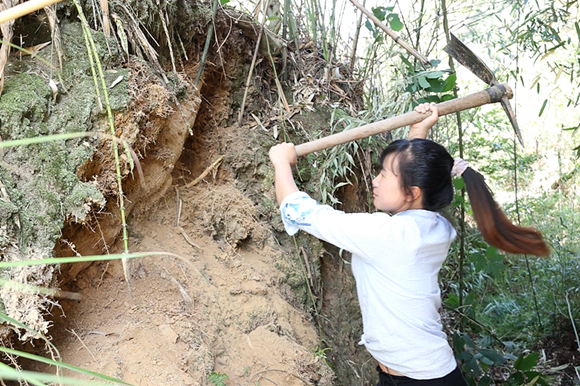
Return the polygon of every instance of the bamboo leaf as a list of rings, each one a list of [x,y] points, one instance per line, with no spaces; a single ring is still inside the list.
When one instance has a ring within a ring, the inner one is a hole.
[[[52,135],[35,137],[31,138],[27,138],[16,140],[4,141],[0,142],[0,148],[4,148],[16,146],[35,144],[47,142],[52,141],[72,139],[72,138],[87,137],[91,136],[95,134],[94,132],[78,132],[76,133],[69,133]]]
[[[452,94],[446,94],[442,96],[441,95],[441,100],[442,102],[450,100],[455,99],[455,96]]]
[[[575,26],[576,32],[580,43],[580,26],[578,22],[575,22]]]
[[[0,380],[25,380],[37,386],[46,386],[45,384],[36,379],[31,377],[25,378],[19,376],[23,373],[1,362],[0,363]]]
[[[41,287],[4,279],[0,277],[0,287],[5,288],[9,288],[24,292],[37,293],[52,296],[63,297],[76,300],[80,300],[80,295],[76,293],[68,292],[50,288]]]
[[[384,21],[385,19],[386,14],[387,10],[386,11],[385,7],[379,6],[380,7],[372,8],[372,11],[375,17],[381,21]]]
[[[480,351],[479,351],[483,356],[484,357],[488,359],[494,364],[502,364],[505,362],[505,358],[500,353],[495,350],[491,349],[480,349]]]
[[[547,104],[548,100],[547,98],[543,103],[543,104],[539,112],[539,116],[538,114],[539,117],[542,115],[545,108]]]
[[[426,78],[421,76],[417,78],[420,86],[425,89],[430,88],[428,87],[432,87],[431,86],[427,80]]]
[[[365,26],[369,31],[374,32],[374,28],[370,21],[368,19],[365,23]]]
[[[388,21],[391,28],[392,29],[395,31],[400,31],[403,27],[403,23],[401,22],[398,14],[391,14],[387,17],[387,21]]]
[[[82,386],[112,386],[108,383],[98,382],[73,378],[43,373],[27,371],[19,371],[3,364],[0,367],[0,379],[5,380],[14,380],[12,381],[25,380],[39,386],[45,386],[44,382],[55,383],[63,385]]]
[[[130,385],[130,384],[115,378],[102,374],[88,370],[72,365],[60,362],[55,361],[51,359],[36,355],[4,347],[0,347],[0,351],[9,354],[14,355],[36,361],[78,372],[84,374],[95,377],[125,385]]]
[[[523,354],[518,358],[514,364],[514,368],[521,371],[528,371],[532,369],[537,363],[539,357],[539,353],[534,352],[527,355],[523,355]]]
[[[531,85],[530,88],[531,89],[533,89],[535,85],[536,86],[539,83],[540,79],[540,75],[537,75],[534,79],[534,80]]]
[[[445,81],[445,84],[441,92],[446,92],[451,90],[455,87],[456,83],[456,73],[452,73],[454,74],[449,75]]]
[[[461,177],[462,178],[457,178],[453,179],[453,184],[456,190],[460,190],[464,188],[465,187],[465,183],[463,178]]]
[[[45,59],[37,55],[37,53],[27,49],[14,44],[10,42],[6,41],[0,39],[0,44],[6,44],[11,47],[23,52],[26,54],[30,55],[30,56],[40,60],[42,62],[53,69],[54,70],[58,70],[52,64]]]
[[[49,264],[58,264],[73,263],[91,261],[120,260],[119,259],[125,258],[129,259],[150,256],[158,256],[167,255],[177,257],[181,257],[175,254],[166,252],[147,252],[143,253],[114,254],[108,255],[98,255],[74,257],[64,257],[44,259],[3,262],[0,262],[0,268],[16,267],[21,266],[29,266]]]

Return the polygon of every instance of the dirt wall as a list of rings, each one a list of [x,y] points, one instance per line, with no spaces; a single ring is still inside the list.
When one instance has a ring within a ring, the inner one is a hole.
[[[240,127],[237,121],[245,89],[244,85],[255,46],[256,29],[236,28],[232,11],[219,11],[215,22],[218,41],[210,52],[199,88],[193,86],[210,18],[207,3],[176,2],[162,11],[169,21],[172,37],[179,33],[185,52],[173,46],[177,71],[173,73],[169,45],[157,16],[161,11],[151,2],[133,2],[129,5],[111,1],[111,9],[120,14],[131,7],[136,21],[147,27],[152,40],[158,41],[160,71],[134,37],[127,54],[117,38],[106,39],[100,31],[94,33],[108,86],[121,79],[110,91],[117,136],[133,147],[143,173],[142,179],[126,154],[120,154],[131,250],[177,247],[179,239],[181,253],[192,257],[194,269],[166,263],[165,269],[152,260],[130,265],[136,291],[159,285],[162,292],[176,294],[176,287],[193,295],[192,300],[156,297],[159,302],[179,302],[179,308],[171,307],[166,303],[152,304],[147,296],[134,299],[124,293],[123,277],[117,264],[88,263],[62,267],[60,273],[42,272],[46,280],[36,284],[61,285],[103,305],[64,303],[64,312],[79,319],[76,329],[84,341],[92,341],[94,351],[116,353],[105,360],[102,368],[138,377],[139,367],[162,359],[146,358],[121,366],[119,358],[134,343],[134,350],[145,350],[146,336],[137,338],[136,330],[122,329],[123,323],[107,325],[123,339],[110,342],[90,335],[104,328],[103,319],[82,317],[96,311],[134,327],[154,323],[163,334],[164,349],[194,350],[184,357],[183,379],[196,379],[192,384],[204,384],[211,371],[222,371],[243,379],[262,379],[277,366],[282,366],[281,383],[300,377],[310,384],[366,384],[370,357],[357,344],[361,326],[353,280],[348,267],[348,257],[304,233],[292,239],[283,232],[273,188],[273,172],[267,157],[268,148],[280,140],[304,142],[329,124],[330,112],[322,95],[325,88],[306,79],[307,69],[294,68],[298,85],[287,84],[285,94],[294,110],[290,118],[277,122],[281,105],[270,61],[261,57],[248,93],[245,119]],[[11,250],[18,252],[18,258],[83,255],[120,252],[121,225],[116,175],[110,154],[111,138],[90,136],[41,146],[14,148],[4,154],[0,177],[11,200],[0,200],[3,259],[9,258]],[[47,85],[55,75],[32,59],[21,61],[22,70],[10,74],[0,104],[0,132],[3,140],[66,132],[93,131],[108,132],[107,116],[100,110],[79,24],[70,9],[59,8],[71,13],[60,21],[65,58],[56,97]],[[228,348],[228,335],[244,341],[250,336],[250,346],[275,345],[270,361],[263,357],[239,374],[239,362],[228,360],[228,350],[252,357],[247,347]],[[42,297],[37,328],[44,332],[54,322],[64,352],[79,350],[78,341],[64,333],[73,327],[58,316],[48,321],[41,318],[52,300]],[[318,198],[320,173],[304,158],[299,166],[301,187]],[[177,311],[181,316],[164,319],[141,319],[136,310],[158,314]],[[223,162],[217,164],[197,186],[189,184],[223,155]],[[82,366],[91,364],[90,356],[83,362],[73,354],[67,358]],[[288,352],[289,359],[275,357],[275,352]],[[201,335],[193,333],[196,324],[203,326]],[[214,344],[222,345],[224,350],[208,350]],[[112,303],[119,313],[107,314]],[[314,70],[322,74],[325,70],[317,64]],[[285,65],[277,59],[279,73]],[[318,58],[313,51],[302,54]],[[164,373],[151,373],[152,379]],[[38,75],[27,73],[32,67]]]

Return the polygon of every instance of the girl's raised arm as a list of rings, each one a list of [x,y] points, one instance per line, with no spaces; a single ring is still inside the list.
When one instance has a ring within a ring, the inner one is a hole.
[[[299,191],[294,180],[291,167],[297,163],[297,157],[294,145],[291,143],[282,143],[272,147],[269,152],[270,160],[274,167],[275,171],[275,190],[278,203],[280,205],[285,197],[290,194]]]

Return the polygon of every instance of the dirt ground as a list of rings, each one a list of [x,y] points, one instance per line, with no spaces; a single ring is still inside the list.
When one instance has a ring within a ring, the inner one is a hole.
[[[284,256],[273,230],[259,215],[256,202],[247,195],[273,196],[273,190],[264,185],[262,193],[249,189],[241,191],[235,173],[248,150],[249,141],[239,140],[258,129],[239,129],[217,125],[213,117],[228,113],[213,97],[214,104],[202,103],[196,121],[196,135],[188,139],[167,181],[156,181],[155,185],[170,186],[159,199],[159,191],[140,198],[128,220],[130,252],[160,251],[180,256],[153,256],[130,261],[131,282],[129,287],[124,279],[121,261],[101,262],[64,269],[62,277],[64,288],[81,294],[82,301],[60,300],[62,309],[54,308],[50,332],[64,362],[119,378],[134,385],[222,385],[209,376],[225,374],[224,385],[332,385],[334,374],[325,362],[323,353],[315,353],[320,343],[312,317],[291,304],[294,296],[283,269],[290,256]],[[184,186],[202,173],[221,153],[226,155],[225,161],[213,170],[198,184],[189,188]],[[159,177],[159,172],[149,172],[145,169],[145,186]],[[123,253],[122,241],[108,248],[110,253]],[[69,240],[78,246],[82,244],[82,233]],[[164,140],[157,140],[157,149],[163,149]],[[169,126],[182,123],[177,119],[168,121]],[[36,368],[54,373],[55,369]],[[272,212],[268,218],[280,215]]]
[[[313,98],[324,89],[304,80],[298,89],[288,90],[288,98],[295,101],[287,122],[278,123],[277,92],[272,86],[270,63],[257,66],[255,76],[258,80],[251,88],[246,107],[248,119],[241,127],[235,124],[254,41],[247,33],[229,34],[231,16],[220,15],[216,20],[223,51],[211,53],[198,91],[191,87],[199,66],[195,60],[183,63],[176,81],[184,95],[179,110],[159,79],[141,60],[129,60],[119,68],[108,70],[112,81],[122,73],[125,80],[114,89],[127,100],[114,117],[118,136],[128,142],[138,155],[144,174],[144,181],[131,177],[127,159],[122,159],[123,189],[128,220],[130,252],[165,252],[169,255],[135,259],[130,262],[131,282],[127,284],[120,261],[86,263],[61,267],[57,287],[80,294],[81,301],[59,299],[48,318],[52,325],[47,334],[58,349],[63,362],[121,379],[135,385],[333,385],[337,377],[325,361],[347,362],[360,381],[357,364],[344,358],[361,354],[353,342],[360,336],[360,320],[355,316],[336,322],[351,310],[318,279],[322,245],[305,238],[298,242],[308,269],[308,279],[300,270],[292,239],[280,237],[283,230],[276,208],[267,148],[282,138],[307,135],[300,119],[313,128],[326,125],[328,118],[302,117],[304,103],[312,113]],[[117,183],[108,142],[103,141],[90,159],[75,171],[78,178],[97,187],[107,200],[106,206],[93,208],[85,219],[66,217],[54,250],[55,257],[123,252]],[[326,255],[326,272],[346,293],[348,300],[353,298],[352,284],[344,286],[342,259]],[[325,317],[317,321],[305,310],[313,303],[306,295],[307,280]],[[331,337],[322,342],[322,329],[331,326],[347,355],[334,346]],[[222,155],[224,160],[194,187],[186,187]],[[56,373],[56,369],[22,361],[21,368]],[[27,344],[24,350],[47,356],[42,343]],[[316,52],[303,52],[309,63],[322,72]],[[191,57],[199,57],[206,30],[205,26]],[[63,27],[64,37],[78,36],[73,24]],[[342,306],[339,312],[325,309],[325,302]],[[92,122],[96,128],[109,124],[97,116]],[[193,135],[188,134],[184,120],[190,123]],[[63,375],[80,376],[67,370]],[[340,95],[350,101],[339,87]]]
[[[283,273],[274,266],[281,254],[267,246],[262,248],[248,244],[236,250],[220,244],[206,234],[194,217],[181,216],[180,226],[176,228],[177,203],[175,189],[171,194],[160,202],[148,215],[136,218],[129,224],[132,236],[130,242],[131,251],[164,251],[182,256],[184,261],[173,257],[149,257],[131,261],[132,282],[130,291],[124,279],[121,263],[117,261],[94,263],[78,274],[75,286],[83,297],[81,301],[62,301],[62,312],[55,309],[53,335],[64,362],[120,378],[135,385],[208,385],[208,376],[213,372],[227,375],[226,385],[292,385],[315,384],[332,375],[313,352],[318,342],[316,332],[302,312],[289,304],[282,292]],[[206,190],[214,191],[208,199],[233,188],[227,185],[217,188],[212,181],[188,194],[182,195],[182,213],[192,213],[193,198]],[[123,249],[119,244],[113,251]]]

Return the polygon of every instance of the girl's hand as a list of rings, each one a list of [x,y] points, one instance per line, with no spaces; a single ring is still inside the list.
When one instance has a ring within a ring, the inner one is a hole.
[[[282,143],[272,147],[269,152],[270,160],[274,167],[286,165],[292,166],[297,164],[297,157],[295,149],[294,144],[290,143]]]
[[[408,137],[409,140],[416,138],[420,138],[425,139],[427,135],[428,130],[437,122],[439,117],[437,106],[433,101],[432,103],[424,103],[417,106],[414,110],[419,113],[423,114],[432,111],[431,115],[426,118],[422,121],[418,123],[411,125],[410,131]]]

